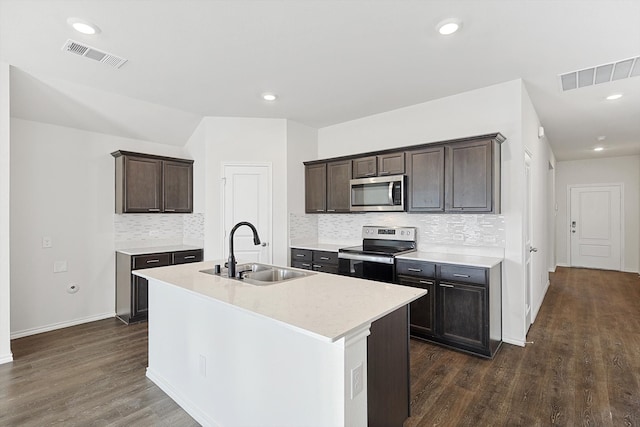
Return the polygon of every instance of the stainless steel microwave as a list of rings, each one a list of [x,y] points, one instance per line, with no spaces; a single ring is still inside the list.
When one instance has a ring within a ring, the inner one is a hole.
[[[350,179],[350,211],[357,212],[405,211],[405,175],[389,176],[354,179]]]

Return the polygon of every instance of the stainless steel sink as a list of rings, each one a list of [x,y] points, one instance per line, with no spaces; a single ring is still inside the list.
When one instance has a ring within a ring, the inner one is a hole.
[[[257,263],[237,264],[236,269],[241,278],[235,279],[254,285],[263,286],[309,276],[316,273],[280,267]],[[213,269],[208,269],[200,271],[207,274],[215,274]],[[227,269],[222,269],[221,276],[224,277],[227,273]]]

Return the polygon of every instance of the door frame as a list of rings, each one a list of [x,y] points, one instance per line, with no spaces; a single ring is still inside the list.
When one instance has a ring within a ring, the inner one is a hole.
[[[228,237],[226,233],[225,226],[226,217],[225,192],[226,189],[225,184],[226,179],[225,174],[227,167],[267,167],[268,179],[267,185],[270,196],[268,199],[268,214],[269,232],[267,238],[261,237],[262,240],[266,240],[271,247],[269,249],[269,257],[268,264],[273,263],[273,248],[272,244],[273,240],[273,188],[272,183],[273,179],[272,166],[272,162],[221,162],[220,173],[220,207],[221,211],[220,222],[220,235],[222,238],[220,241],[221,253],[225,255],[225,243]]]
[[[609,187],[620,187],[620,267],[620,271],[624,271],[625,265],[624,261],[625,257],[625,222],[624,199],[624,183],[620,182],[615,183],[577,184],[568,184],[567,187],[566,197],[567,203],[567,212],[565,225],[567,228],[566,238],[567,252],[567,263],[569,267],[573,267],[571,255],[571,236],[569,224],[572,216],[571,195],[571,190],[575,188]]]

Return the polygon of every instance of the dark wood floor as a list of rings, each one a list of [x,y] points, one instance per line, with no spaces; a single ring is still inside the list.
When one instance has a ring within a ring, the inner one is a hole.
[[[529,332],[528,340],[535,342],[524,348],[504,345],[494,360],[489,361],[418,341],[411,341],[412,416],[404,426],[579,426],[640,426],[640,280],[637,274],[561,268],[552,277],[552,284],[536,321]],[[15,362],[0,366],[0,426],[196,426],[196,422],[144,376],[147,363],[147,324],[126,326],[114,318],[19,339],[12,341]]]
[[[412,416],[404,426],[640,426],[640,277],[636,274],[584,269],[559,268],[552,276],[551,284],[539,314],[527,337],[532,343],[523,348],[505,344],[493,360],[484,360],[415,341],[411,344]]]

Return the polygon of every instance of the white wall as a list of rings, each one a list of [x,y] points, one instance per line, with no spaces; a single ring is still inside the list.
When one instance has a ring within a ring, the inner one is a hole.
[[[505,219],[505,260],[503,264],[503,340],[523,346],[526,338],[526,328],[524,314],[524,284],[522,224],[524,176],[524,156],[522,98],[526,92],[520,79],[504,83],[340,124],[320,129],[318,135],[318,158],[324,158],[357,153],[496,132],[500,132],[508,139],[502,145],[502,214]],[[526,121],[530,120],[530,112],[526,112]]]
[[[569,265],[570,261],[568,257],[568,212],[569,208],[567,199],[568,185],[624,183],[624,205],[623,216],[624,226],[623,271],[636,272],[640,271],[640,177],[640,155],[632,156],[569,161],[557,161],[556,189],[558,209],[556,226],[557,230],[556,238],[557,264],[564,266]]]
[[[9,362],[13,359],[10,347],[10,83],[10,68],[7,62],[0,61],[0,364]]]
[[[13,336],[20,336],[114,315],[115,296],[114,227],[114,158],[109,154],[119,149],[185,158],[184,150],[179,147],[89,132],[13,118],[11,123],[11,331]],[[53,273],[54,261],[67,261],[68,272]],[[42,236],[52,237],[53,248],[42,248]],[[75,294],[67,294],[66,289],[71,282],[79,285],[80,290]]]
[[[301,214],[305,212],[305,169],[302,162],[316,158],[318,149],[318,130],[292,121],[287,121],[287,179],[288,213]]]
[[[205,172],[205,237],[204,246],[207,259],[222,259],[228,257],[223,252],[221,184],[222,163],[229,162],[248,163],[252,162],[263,163],[271,163],[273,192],[272,203],[273,208],[272,219],[272,239],[271,244],[274,263],[284,265],[287,261],[288,248],[287,231],[287,141],[286,137],[287,127],[286,120],[280,119],[237,118],[208,117],[203,120],[203,135],[192,138],[188,145],[191,152],[204,156]],[[204,145],[204,150],[197,148],[198,144]]]

